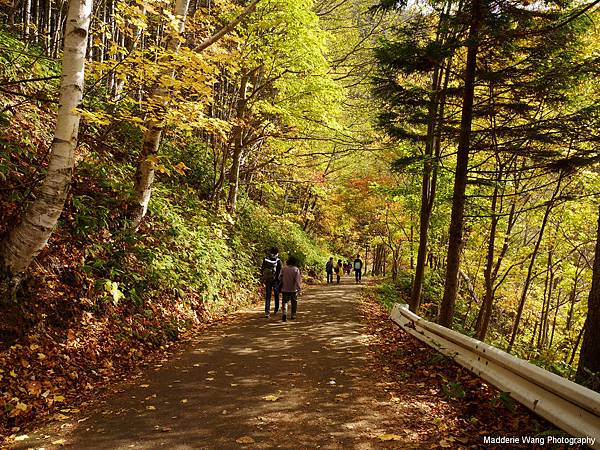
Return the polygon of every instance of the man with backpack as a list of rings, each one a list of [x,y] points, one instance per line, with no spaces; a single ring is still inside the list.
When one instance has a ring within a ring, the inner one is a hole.
[[[361,283],[361,279],[363,264],[359,254],[357,254],[356,258],[353,263],[353,268],[355,272],[355,282],[357,283]]]
[[[277,314],[279,307],[279,290],[282,267],[282,263],[278,255],[278,249],[274,246],[263,260],[261,267],[261,278],[265,286],[265,318],[270,318],[270,304],[272,293],[274,296],[275,302],[274,309],[274,313]]]

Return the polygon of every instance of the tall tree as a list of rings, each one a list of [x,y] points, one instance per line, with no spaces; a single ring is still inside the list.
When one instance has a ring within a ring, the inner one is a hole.
[[[63,210],[64,204],[72,179],[79,126],[80,116],[76,109],[80,106],[84,87],[84,70],[90,20],[92,12],[92,0],[71,0],[67,15],[67,22],[65,31],[59,106],[49,164],[48,171],[38,191],[35,199],[26,210],[19,224],[15,226],[0,245],[2,288],[0,292],[2,299],[7,299],[10,291],[14,292],[23,274],[40,251],[45,247]]]
[[[145,125],[146,131],[143,138],[142,148],[138,162],[135,179],[135,200],[132,213],[132,226],[137,230],[146,214],[151,195],[155,173],[154,169],[164,127],[164,118],[168,105],[169,89],[159,83],[152,92],[152,97],[159,99],[159,107],[151,113]],[[217,42],[233,30],[241,21],[255,10],[259,0],[253,0],[240,14],[194,48],[194,52],[202,52]],[[168,41],[167,45],[168,53],[176,55],[183,39],[182,34],[184,30],[189,4],[189,0],[176,0],[175,15],[179,20],[175,32]],[[172,68],[163,75],[173,79],[176,74]]]
[[[451,218],[449,233],[449,241],[447,254],[446,273],[443,298],[440,306],[439,323],[444,326],[452,328],[456,298],[458,290],[458,280],[463,234],[463,223],[465,203],[465,194],[467,183],[471,133],[473,117],[473,108],[477,62],[477,57],[479,49],[479,34],[482,22],[482,0],[472,0],[469,12],[470,16],[469,35],[467,41],[467,54],[460,129],[457,152]]]
[[[594,263],[593,267],[592,284],[588,299],[588,310],[586,319],[583,330],[583,340],[580,352],[578,368],[576,376],[578,381],[584,383],[590,379],[594,374],[600,374],[600,273],[600,210],[599,210]]]
[[[169,91],[165,85],[159,84],[154,89],[150,96],[159,99],[163,107],[150,113],[145,125],[146,130],[143,137],[142,148],[138,162],[135,178],[135,202],[132,215],[132,227],[137,229],[146,214],[154,180],[154,170],[155,162],[152,158],[157,155],[164,126],[164,120],[162,116],[168,103]],[[176,0],[174,14],[178,22],[167,42],[167,51],[172,55],[176,55],[180,47],[188,10],[189,0]],[[176,74],[172,68],[171,73],[165,75],[171,78]]]

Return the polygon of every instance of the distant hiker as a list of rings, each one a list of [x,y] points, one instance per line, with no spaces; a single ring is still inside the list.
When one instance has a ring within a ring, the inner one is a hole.
[[[274,313],[277,314],[279,307],[279,291],[282,268],[282,263],[278,256],[278,249],[274,247],[270,249],[270,253],[264,258],[261,268],[261,276],[262,280],[265,285],[265,317],[270,318],[270,308],[271,296],[273,293],[275,301]]]
[[[357,283],[361,283],[361,279],[363,264],[359,254],[357,254],[356,258],[354,261],[353,266],[355,273],[355,282]]]
[[[350,275],[352,268],[352,263],[348,259],[346,266],[346,271],[347,275]]]
[[[333,276],[334,266],[333,257],[330,257],[328,262],[327,262],[325,267],[327,276],[327,284],[333,283]]]
[[[288,303],[291,302],[291,319],[295,319],[297,312],[297,300],[301,290],[301,273],[298,267],[298,261],[295,257],[290,256],[287,261],[285,266],[282,271],[281,283],[282,299],[282,321],[287,321],[287,311]]]
[[[335,267],[334,266],[334,271],[336,275],[336,281],[338,285],[340,283],[340,279],[343,269],[343,264],[340,258],[338,261]]]

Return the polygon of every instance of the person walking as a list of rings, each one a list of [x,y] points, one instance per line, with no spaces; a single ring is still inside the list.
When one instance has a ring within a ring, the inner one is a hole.
[[[274,313],[277,314],[279,310],[279,303],[280,285],[282,269],[282,263],[278,255],[279,251],[276,247],[271,248],[269,253],[263,260],[261,267],[261,278],[265,286],[265,318],[270,318],[270,309],[271,297],[273,294],[275,300],[274,309]]]
[[[361,279],[363,264],[359,254],[357,254],[356,258],[353,263],[353,267],[355,272],[355,282],[357,283],[361,283]]]
[[[334,266],[333,257],[330,257],[328,262],[327,262],[325,267],[326,271],[327,279],[327,284],[333,283],[333,278]]]
[[[343,272],[343,264],[341,259],[338,259],[338,261],[335,267],[334,266],[334,271],[336,275],[336,280],[337,284],[340,284],[340,279]]]
[[[281,283],[282,299],[282,322],[288,321],[287,320],[288,303],[291,303],[291,319],[296,319],[297,311],[297,302],[298,296],[301,292],[301,283],[302,279],[300,270],[298,267],[298,261],[294,256],[290,256],[287,261],[285,266],[282,271]]]

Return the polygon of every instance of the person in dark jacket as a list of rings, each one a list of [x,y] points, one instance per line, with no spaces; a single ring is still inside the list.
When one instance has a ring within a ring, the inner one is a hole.
[[[359,254],[357,254],[356,258],[353,263],[353,268],[355,272],[355,282],[357,283],[361,283],[361,279],[363,264]]]
[[[333,283],[333,279],[334,265],[333,257],[330,257],[328,262],[327,262],[325,267],[326,271],[327,279],[327,284]]]
[[[274,246],[263,260],[261,267],[261,276],[262,280],[265,285],[265,317],[270,318],[270,310],[271,296],[274,295],[275,304],[274,305],[274,312],[276,315],[279,310],[279,300],[282,263],[278,255],[278,249]]]

